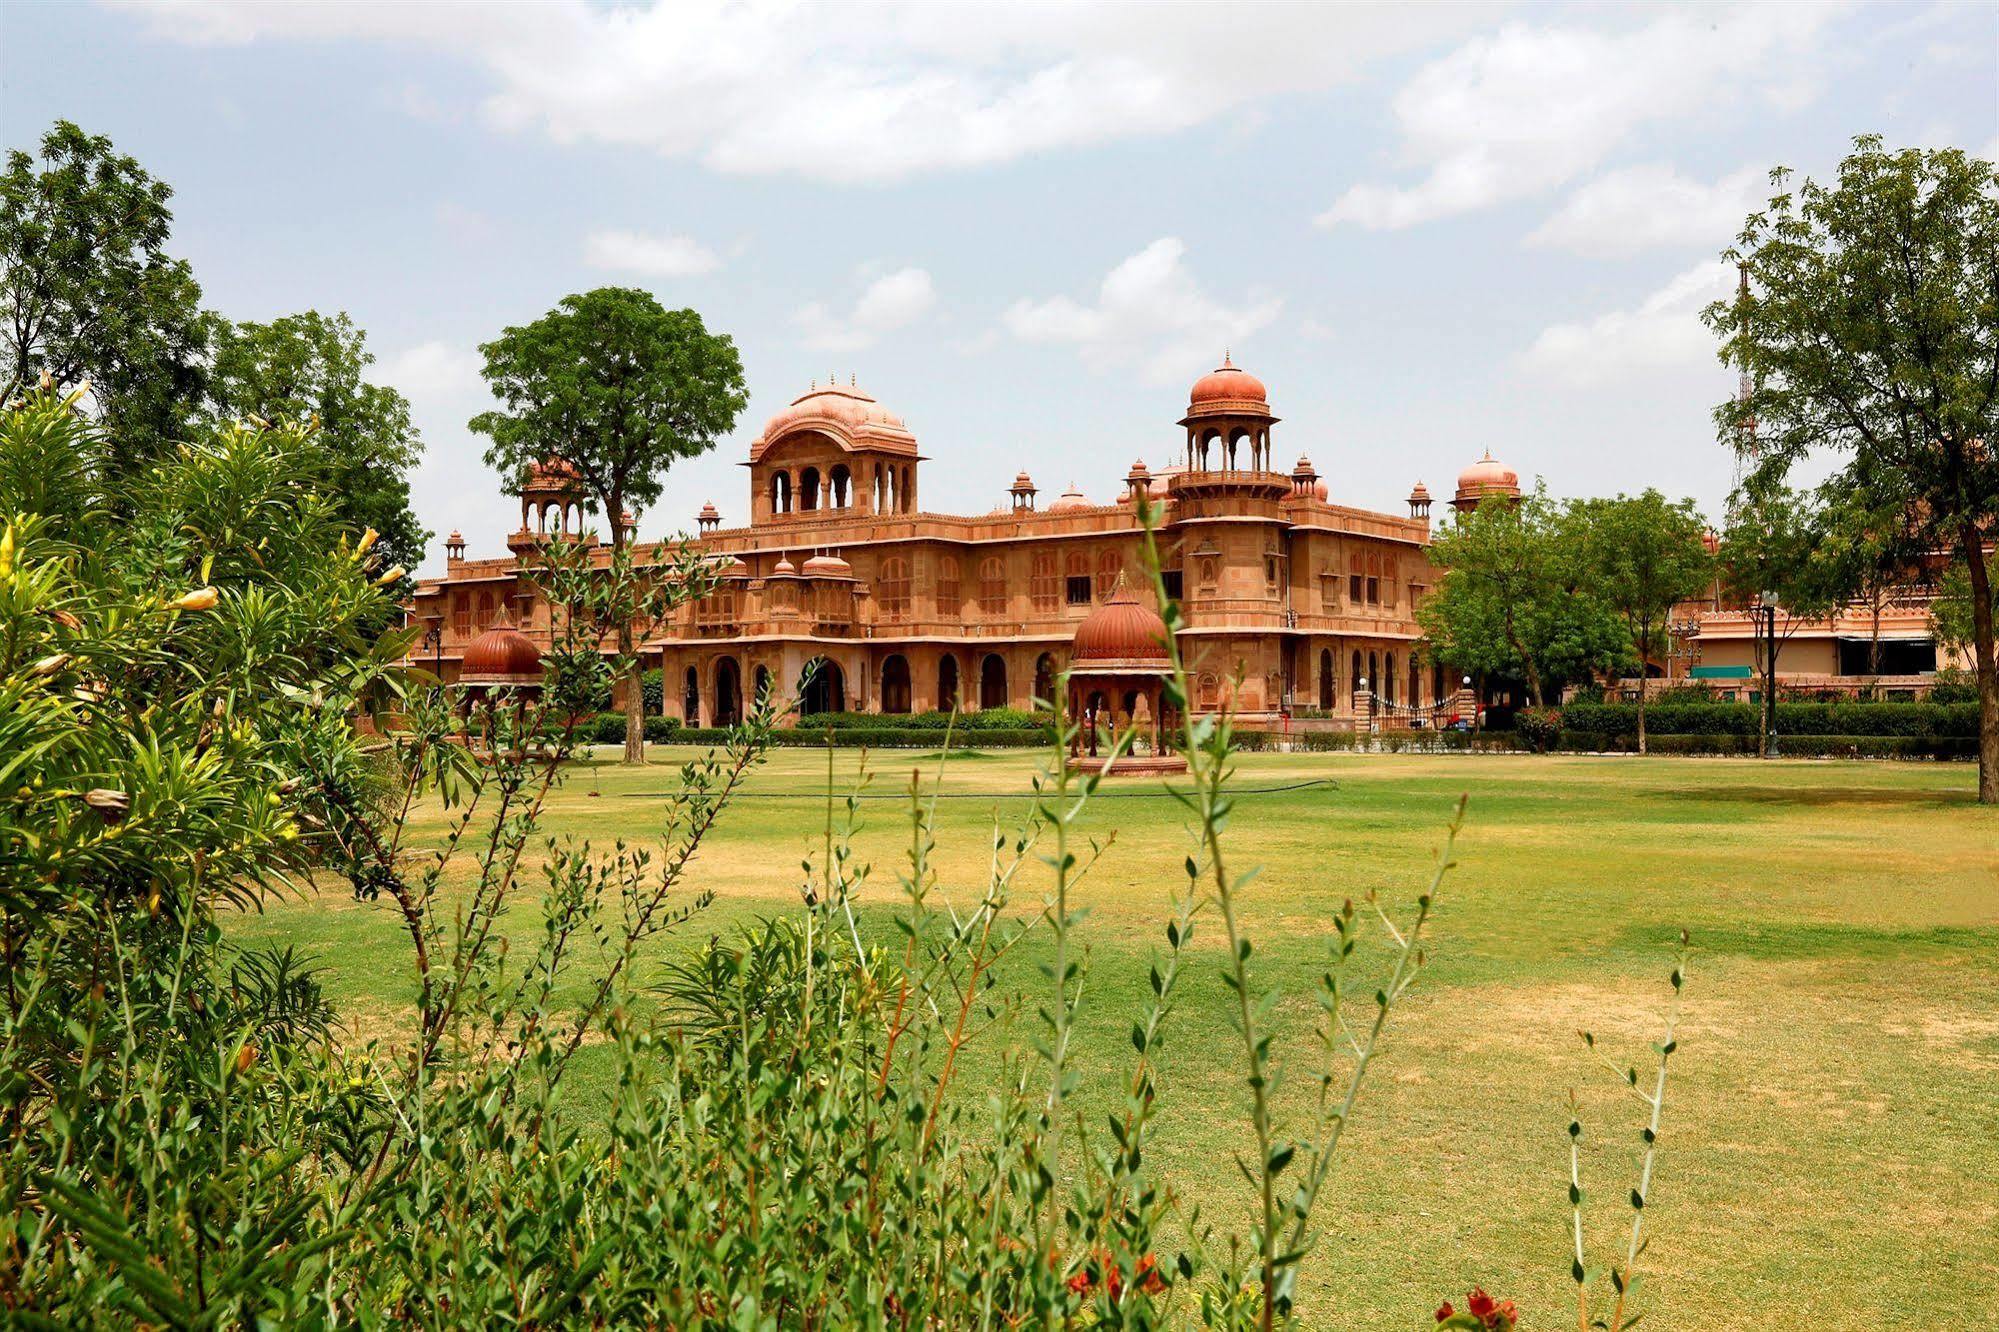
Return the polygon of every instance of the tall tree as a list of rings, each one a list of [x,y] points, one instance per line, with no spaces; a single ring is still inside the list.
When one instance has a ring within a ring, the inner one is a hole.
[[[1646,716],[1649,659],[1668,652],[1670,614],[1675,605],[1699,594],[1713,578],[1713,561],[1706,546],[1704,522],[1690,499],[1672,503],[1654,488],[1637,496],[1579,501],[1570,506],[1571,518],[1577,529],[1586,584],[1623,620],[1638,673],[1638,737],[1640,754],[1647,749]]]
[[[1829,456],[1839,464],[1829,486],[1899,507],[1893,537],[1914,552],[1942,551],[1963,568],[1971,590],[1972,634],[1980,694],[1979,800],[1999,804],[1999,657],[1995,657],[1989,540],[1999,521],[1999,274],[1999,186],[1993,164],[1956,149],[1886,151],[1877,136],[1863,136],[1828,186],[1808,179],[1792,193],[1787,172],[1772,173],[1779,194],[1748,220],[1729,257],[1744,265],[1753,291],[1705,311],[1708,323],[1723,339],[1720,353],[1748,375],[1749,391],[1714,411],[1723,440],[1750,450],[1758,472],[1780,479],[1805,460]],[[1741,427],[1746,415],[1757,422],[1752,446]]]
[[[11,400],[45,375],[66,391],[86,382],[117,446],[109,465],[123,473],[156,457],[184,434],[201,401],[211,318],[200,309],[200,291],[186,262],[168,256],[171,188],[149,175],[133,158],[117,154],[106,137],[89,135],[69,121],[58,121],[42,138],[39,159],[24,151],[10,151],[0,191],[0,400]]]
[[[1437,588],[1418,608],[1418,621],[1440,658],[1461,668],[1523,677],[1533,704],[1544,705],[1553,680],[1615,664],[1621,657],[1622,630],[1605,604],[1587,587],[1569,529],[1544,493],[1539,490],[1518,500],[1491,498],[1441,529],[1431,545],[1431,558],[1445,570]]]
[[[219,324],[210,383],[213,410],[226,421],[253,416],[271,421],[316,422],[315,442],[326,451],[333,494],[338,498],[341,519],[356,531],[375,528],[385,563],[413,569],[420,560],[428,535],[410,509],[408,474],[421,455],[421,437],[411,421],[409,403],[395,388],[369,382],[365,377],[375,358],[365,347],[365,335],[344,312],[331,317],[310,310],[266,323]]]
[[[1735,499],[1718,551],[1720,583],[1729,601],[1769,614],[1767,636],[1759,631],[1754,656],[1763,676],[1758,755],[1767,755],[1775,718],[1776,668],[1783,647],[1802,626],[1826,620],[1853,596],[1853,566],[1828,540],[1830,525],[1825,509],[1809,496],[1754,475]]]
[[[747,400],[740,360],[732,338],[707,331],[699,314],[690,309],[669,311],[643,290],[608,287],[566,297],[542,319],[507,330],[482,348],[485,378],[503,408],[474,417],[470,428],[491,438],[486,462],[523,484],[535,463],[556,460],[574,469],[588,492],[589,508],[602,514],[614,549],[630,539],[622,514],[656,501],[671,463],[707,452],[732,429]],[[625,682],[626,762],[643,762],[642,704],[630,622],[618,625],[619,656],[633,663]]]

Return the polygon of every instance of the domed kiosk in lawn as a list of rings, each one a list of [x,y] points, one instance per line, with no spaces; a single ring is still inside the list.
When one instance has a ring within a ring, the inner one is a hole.
[[[1177,718],[1167,716],[1163,687],[1173,673],[1164,618],[1133,594],[1121,573],[1110,596],[1079,623],[1072,640],[1068,690],[1068,716],[1077,729],[1070,762],[1081,771],[1127,774],[1185,772],[1185,759],[1162,744]],[[1128,729],[1135,731],[1130,751],[1116,758],[1116,738]]]

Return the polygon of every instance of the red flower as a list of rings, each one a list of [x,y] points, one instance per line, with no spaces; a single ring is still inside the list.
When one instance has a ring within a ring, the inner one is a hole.
[[[1447,1299],[1436,1312],[1435,1318],[1437,1322],[1443,1322],[1455,1315],[1454,1305]]]
[[[1134,1280],[1140,1290],[1149,1295],[1158,1295],[1167,1289],[1167,1283],[1158,1270],[1155,1256],[1151,1254],[1141,1256],[1134,1273]]]
[[[1069,1278],[1066,1284],[1068,1289],[1073,1293],[1081,1295],[1089,1292],[1095,1284],[1093,1278],[1087,1269],[1077,1272]]]
[[[1467,1306],[1468,1312],[1490,1326],[1491,1320],[1497,1309],[1497,1303],[1480,1287],[1475,1287],[1467,1296]]]

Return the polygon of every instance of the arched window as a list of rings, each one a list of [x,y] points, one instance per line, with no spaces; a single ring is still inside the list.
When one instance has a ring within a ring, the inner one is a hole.
[[[1378,686],[1387,702],[1393,703],[1396,699],[1397,671],[1395,653],[1387,653],[1384,660],[1384,671]]]
[[[494,619],[494,597],[490,591],[481,591],[478,596],[476,619],[476,627],[479,633],[492,626]]]
[[[1107,549],[1098,554],[1096,568],[1096,596],[1098,600],[1108,599],[1114,590],[1119,576],[1123,569],[1123,559],[1121,553],[1113,549]]]
[[[1046,708],[1053,709],[1055,704],[1054,695],[1056,668],[1052,653],[1044,652],[1037,658],[1034,679],[1034,697],[1037,708]]]
[[[938,688],[936,706],[939,711],[951,711],[959,706],[959,667],[955,655],[946,652],[940,659],[938,671]]]
[[[936,593],[937,611],[940,617],[954,620],[960,616],[962,608],[962,595],[960,565],[956,556],[945,555],[940,558],[938,565]]]
[[[844,509],[850,505],[851,475],[849,468],[843,463],[835,466],[829,474],[829,486],[831,493],[831,508]]]
[[[979,605],[982,616],[991,619],[1003,618],[1007,609],[1007,594],[1003,562],[996,556],[989,556],[982,560],[979,571]]]
[[[909,611],[910,593],[910,576],[908,560],[898,556],[885,560],[881,567],[877,585],[877,603],[884,617],[891,619],[903,619]]]
[[[980,706],[982,710],[1006,707],[1008,702],[1007,673],[1005,660],[998,653],[988,653],[981,664],[980,679]]]
[[[1055,554],[1047,551],[1039,551],[1034,554],[1031,587],[1032,607],[1037,612],[1053,612],[1059,609],[1061,602],[1061,591]]]
[[[791,508],[791,491],[789,474],[783,470],[772,473],[770,481],[771,509],[774,514],[789,513]]]
[[[907,659],[900,654],[892,654],[883,662],[880,692],[880,708],[884,714],[901,715],[911,712],[911,678]]]
[[[1378,654],[1370,652],[1368,656],[1367,687],[1378,697],[1382,691],[1382,683],[1380,674]]]
[[[1336,695],[1336,681],[1334,677],[1334,660],[1332,652],[1328,649],[1322,649],[1319,662],[1319,709],[1328,711],[1333,708]]]
[[[752,701],[761,701],[771,686],[771,673],[765,665],[758,665],[755,670],[753,676],[754,685],[752,695]]]
[[[813,512],[819,507],[820,489],[820,476],[816,467],[806,467],[800,474],[798,489],[798,507],[800,512]]]
[[[1219,695],[1219,681],[1213,672],[1203,672],[1198,677],[1196,698],[1197,706],[1204,710],[1212,710],[1217,706]]]
[[[462,593],[454,598],[452,614],[453,632],[460,636],[470,635],[473,631],[473,599],[470,593]]]
[[[1412,658],[1409,664],[1409,690],[1406,701],[1413,707],[1422,704],[1422,675],[1419,663]]]
[[[1350,688],[1357,693],[1364,677],[1362,654],[1357,649],[1352,655],[1350,678]]]
[[[1089,562],[1086,554],[1078,550],[1071,550],[1065,559],[1065,576],[1066,600],[1069,605],[1089,605],[1091,598],[1091,583]]]
[[[699,677],[697,669],[691,666],[685,670],[683,693],[683,719],[688,726],[696,726],[700,725]]]

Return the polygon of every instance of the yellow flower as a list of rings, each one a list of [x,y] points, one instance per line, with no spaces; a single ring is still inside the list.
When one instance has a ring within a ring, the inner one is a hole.
[[[12,574],[15,545],[15,538],[13,529],[10,525],[4,533],[0,533],[0,578],[8,577]]]
[[[357,558],[364,555],[376,543],[379,533],[371,526],[364,534],[357,546],[355,552]]]
[[[213,586],[206,586],[187,593],[170,604],[169,609],[199,611],[212,609],[218,602],[219,594]]]
[[[406,567],[402,565],[396,565],[384,573],[375,580],[375,585],[379,587],[389,586],[401,580],[407,573]]]

